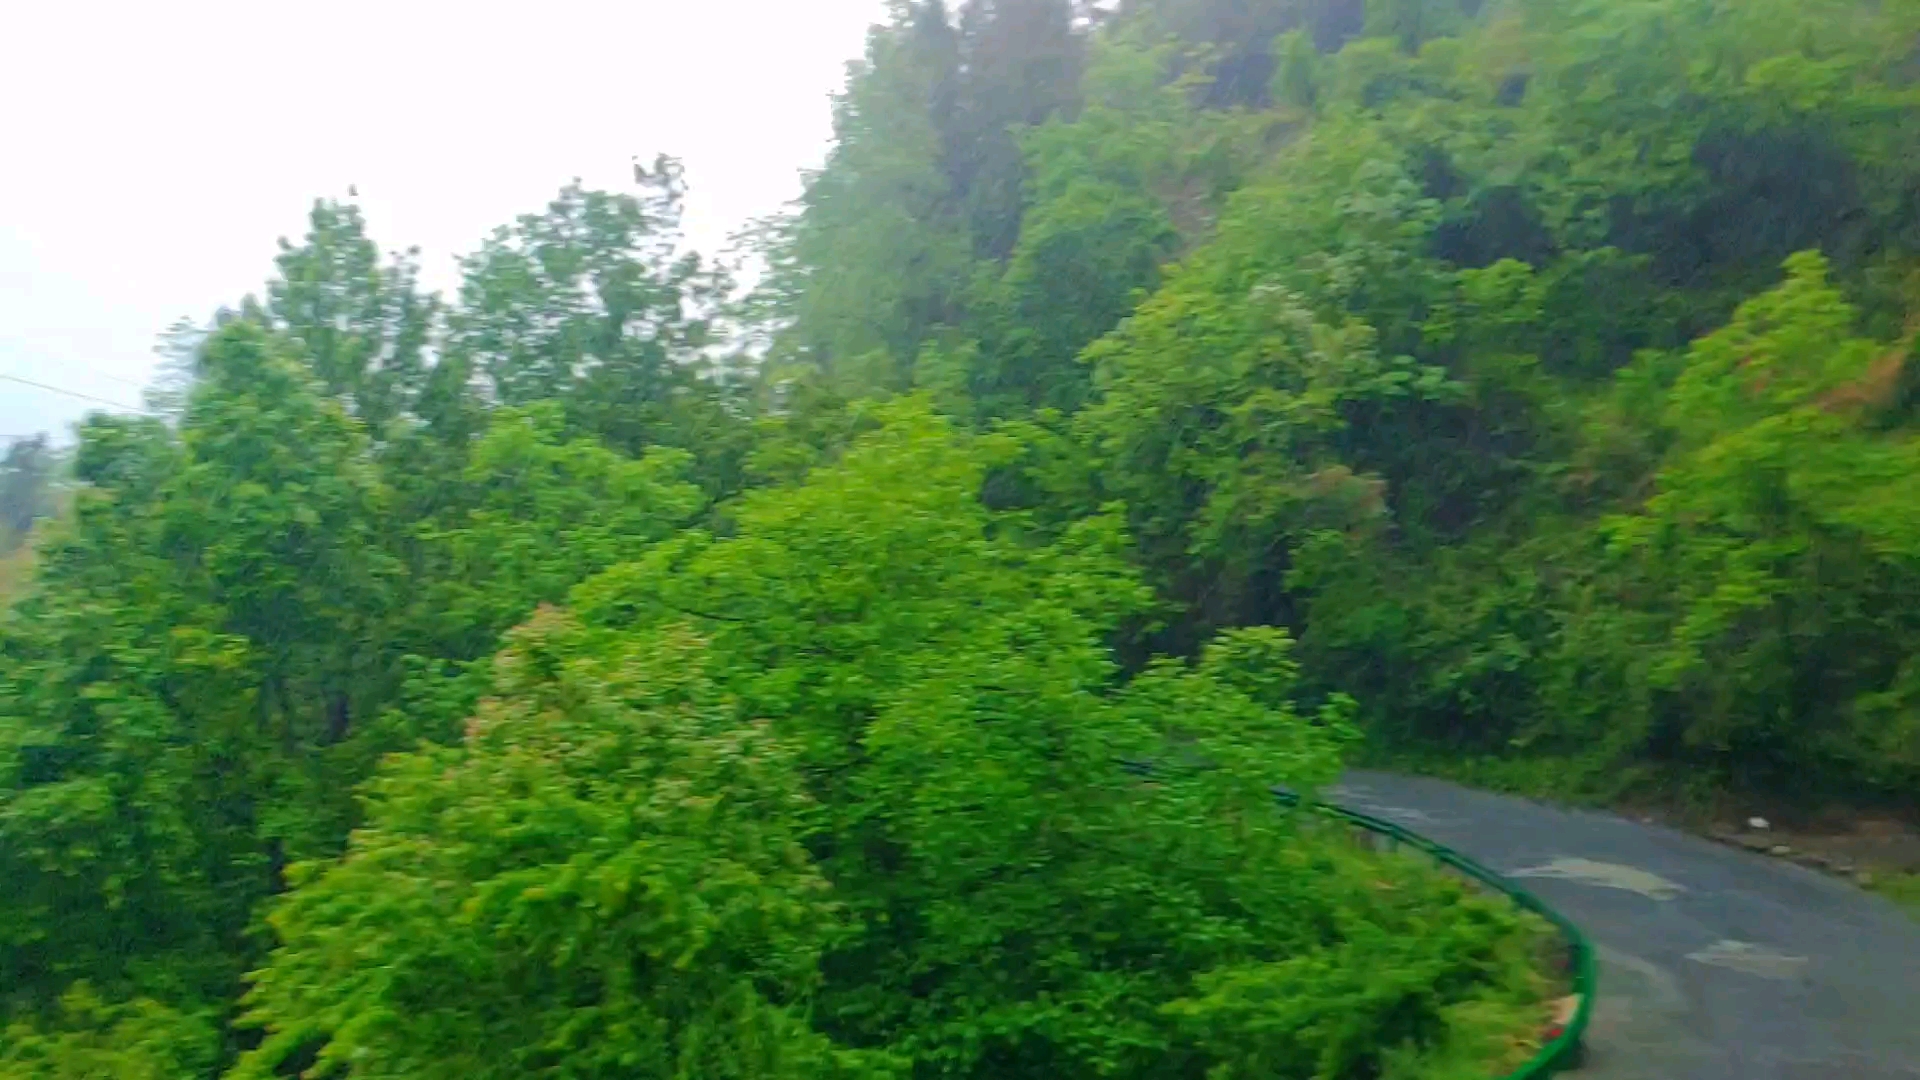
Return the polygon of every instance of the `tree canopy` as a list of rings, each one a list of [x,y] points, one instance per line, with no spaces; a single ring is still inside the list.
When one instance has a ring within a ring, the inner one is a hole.
[[[1544,767],[1564,790],[1842,794],[1912,805],[1920,769],[1920,7],[1911,0],[1124,0],[897,0],[849,70],[827,155],[792,208],[753,230],[764,272],[750,293],[681,242],[682,169],[658,158],[622,193],[569,185],[463,257],[452,296],[422,286],[418,252],[383,254],[354,201],[318,200],[260,294],[170,331],[150,416],[89,418],[70,452],[15,439],[0,471],[0,1079],[95,1076],[1230,1077],[1485,1077],[1539,1032],[1538,925],[1420,866],[1358,850],[1272,804],[1274,783],[1311,793],[1357,758]]]

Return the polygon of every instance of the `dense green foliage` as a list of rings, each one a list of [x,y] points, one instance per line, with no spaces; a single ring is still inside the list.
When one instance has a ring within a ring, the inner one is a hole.
[[[187,1076],[1479,1077],[1523,1047],[1541,1018],[1532,926],[1417,866],[1357,852],[1272,807],[1269,784],[1322,785],[1350,752],[1548,764],[1559,782],[1820,790],[1911,802],[1920,763],[1920,6],[1912,0],[1133,0],[1110,6],[1043,0],[900,1],[850,71],[829,155],[791,211],[756,230],[767,272],[750,296],[679,244],[680,169],[663,158],[625,195],[572,187],[483,241],[451,299],[422,292],[415,254],[383,257],[354,205],[321,201],[260,298],[172,332],[151,418],[91,418],[78,433],[72,506],[35,529],[35,571],[0,621],[0,1077]],[[0,473],[0,555],[49,513],[46,447],[17,441]],[[1160,761],[1154,784],[1114,767],[1116,758]]]
[[[957,187],[940,181],[941,116],[914,88],[944,85],[956,60],[925,47],[928,4],[880,30],[844,101],[837,148],[790,227],[766,305],[787,317],[768,373],[811,408],[888,377],[932,387],[955,414],[1040,428],[1054,437],[1045,482],[1002,487],[1004,497],[1059,519],[1123,501],[1143,570],[1177,613],[1151,643],[1188,653],[1220,626],[1281,625],[1299,635],[1309,686],[1353,691],[1378,749],[1439,755],[1546,754],[1610,785],[1679,774],[1704,787],[1801,785],[1905,799],[1920,779],[1920,719],[1915,696],[1916,362],[1912,334],[1920,240],[1920,9],[1909,3],[1524,2],[1166,3],[1127,5],[1085,44],[1080,95],[1024,129],[1027,202],[1018,240],[1004,257],[949,244],[941,261],[916,254],[952,235]],[[912,231],[837,216],[838,184],[879,184],[858,203],[915,219]],[[835,337],[841,326],[895,327],[888,340]],[[886,276],[886,291],[856,287],[868,271]]]
[[[1331,776],[1342,725],[1337,703],[1310,725],[1281,704],[1293,674],[1283,634],[1255,629],[1224,637],[1197,668],[1168,660],[1120,687],[1100,639],[1119,614],[1147,599],[1118,556],[1114,521],[1092,519],[1051,545],[1028,543],[978,503],[982,467],[1007,448],[960,437],[922,409],[906,407],[801,486],[756,493],[737,505],[728,537],[692,531],[579,587],[576,618],[549,612],[513,634],[462,747],[391,758],[370,792],[369,819],[340,862],[293,869],[294,892],[272,917],[282,943],[251,993],[249,1020],[273,1032],[239,1069],[257,1076],[302,1050],[359,1075],[414,1075],[883,1076],[957,1076],[1257,1075],[1256,1061],[1326,1062],[1340,1076],[1400,1046],[1452,1041],[1451,1015],[1499,1000],[1428,992],[1434,979],[1480,984],[1528,940],[1496,905],[1402,868],[1401,890],[1384,896],[1366,874],[1395,873],[1306,844],[1276,820],[1268,788],[1275,777],[1306,787]],[[1164,755],[1173,744],[1218,765],[1146,787],[1113,762]],[[1324,967],[1396,972],[1395,987],[1368,986],[1368,1005],[1319,993]],[[1253,1051],[1247,994],[1288,1003]],[[1418,936],[1437,910],[1454,914],[1444,943]],[[1352,1033],[1330,1043],[1318,1031],[1331,1022]]]
[[[0,606],[10,603],[13,597],[24,590],[31,574],[33,563],[33,553],[30,545],[23,543],[21,547],[0,556]]]

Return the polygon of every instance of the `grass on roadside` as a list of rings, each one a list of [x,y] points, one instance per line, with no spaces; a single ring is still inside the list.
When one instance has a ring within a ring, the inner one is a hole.
[[[1920,872],[1905,872],[1886,876],[1877,880],[1872,889],[1905,908],[1916,916],[1920,918]]]
[[[1551,801],[1562,804],[1600,808],[1620,806],[1656,790],[1671,789],[1673,780],[1646,766],[1624,766],[1618,762],[1593,758],[1535,755],[1504,757],[1489,754],[1461,755],[1419,750],[1389,750],[1369,743],[1356,763],[1359,767],[1437,777],[1492,792]],[[1685,799],[1697,798],[1693,793],[1681,793]]]

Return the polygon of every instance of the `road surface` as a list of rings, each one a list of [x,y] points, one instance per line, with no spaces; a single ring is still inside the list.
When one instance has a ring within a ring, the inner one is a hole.
[[[1598,1080],[1920,1080],[1920,925],[1886,901],[1812,870],[1661,827],[1467,790],[1438,780],[1355,772],[1322,798],[1406,826],[1517,880],[1579,924],[1596,943],[1601,978],[1584,1069],[1567,1075]]]

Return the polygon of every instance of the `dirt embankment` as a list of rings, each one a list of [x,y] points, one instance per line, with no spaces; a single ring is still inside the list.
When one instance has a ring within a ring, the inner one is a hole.
[[[1813,813],[1791,813],[1778,820],[1756,815],[1740,818],[1724,812],[1705,819],[1668,823],[1688,826],[1720,842],[1790,861],[1850,880],[1863,887],[1882,892],[1920,912],[1920,822],[1898,816],[1832,806]]]

